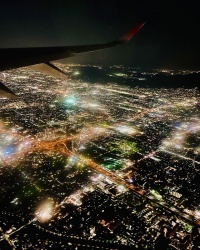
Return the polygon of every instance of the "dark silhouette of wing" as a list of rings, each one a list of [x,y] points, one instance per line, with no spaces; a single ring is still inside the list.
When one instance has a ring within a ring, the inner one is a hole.
[[[75,54],[93,51],[114,47],[125,43],[129,41],[145,23],[142,23],[133,28],[119,39],[115,41],[103,44],[72,46],[48,47],[25,48],[10,48],[0,49],[0,71],[2,71],[20,67],[27,66],[35,64],[44,63],[69,57],[74,56]]]
[[[13,99],[17,98],[17,95],[16,95],[7,87],[2,83],[0,81],[0,97],[4,97],[9,99]]]
[[[108,43],[102,44],[87,45],[71,46],[47,47],[22,48],[6,48],[0,49],[0,71],[2,71],[22,67],[27,66],[44,63],[48,64],[48,66],[54,68],[56,71],[56,67],[48,63],[49,62],[73,56],[80,53],[89,52],[109,48],[117,46],[125,43],[129,41],[142,27],[145,23],[141,23],[126,33],[119,39]],[[1,84],[0,87],[1,90]]]

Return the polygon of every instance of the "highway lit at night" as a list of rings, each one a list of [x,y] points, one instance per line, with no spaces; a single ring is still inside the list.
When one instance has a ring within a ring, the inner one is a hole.
[[[188,234],[191,238],[189,250],[199,238],[195,234],[199,229],[200,222],[199,207],[200,195],[198,189],[200,154],[200,136],[199,95],[198,89],[133,87],[131,85],[115,84],[116,79],[122,80],[134,75],[133,81],[137,80],[143,84],[154,74],[165,74],[157,70],[145,72],[145,76],[137,69],[119,67],[101,68],[92,68],[102,71],[102,80],[104,75],[109,75],[110,82],[91,84],[83,79],[84,69],[91,70],[91,66],[67,65],[57,64],[70,75],[67,80],[43,75],[24,68],[6,72],[6,80],[20,97],[15,100],[1,99],[0,120],[0,157],[1,201],[5,206],[1,208],[0,227],[0,248],[5,249],[20,249],[34,246],[38,249],[48,246],[64,249],[82,244],[86,246],[93,244],[109,244],[110,248],[117,249],[134,245],[139,249],[153,247],[162,230],[170,232],[170,245],[177,250],[184,238],[186,243]]]

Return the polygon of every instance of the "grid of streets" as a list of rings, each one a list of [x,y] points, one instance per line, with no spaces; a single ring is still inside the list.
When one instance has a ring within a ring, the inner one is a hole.
[[[137,70],[129,69],[127,75],[124,68],[122,73],[120,67],[112,68],[106,71],[111,83],[102,84],[100,80],[95,85],[79,79],[81,66],[77,65],[58,65],[67,72],[68,77],[62,79],[44,75],[25,68],[4,72],[1,77],[6,85],[11,87],[19,97],[14,100],[2,99],[0,103],[0,178],[1,182],[0,249],[45,249],[50,246],[59,249],[73,249],[79,246],[86,249],[93,247],[105,249],[128,249],[128,247],[155,249],[159,246],[159,239],[168,240],[169,249],[197,249],[199,242],[200,210],[200,196],[198,184],[200,175],[200,132],[199,93],[197,89],[134,88],[113,83],[117,76],[126,79],[131,74],[134,79],[146,80],[137,75]],[[143,76],[164,73],[169,71],[143,72]],[[105,69],[98,67],[100,71]]]

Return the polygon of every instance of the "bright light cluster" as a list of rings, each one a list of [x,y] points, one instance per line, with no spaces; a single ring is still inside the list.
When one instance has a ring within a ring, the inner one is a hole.
[[[47,199],[40,204],[36,210],[35,215],[35,217],[39,222],[44,223],[48,221],[53,217],[54,213],[54,203],[53,199],[49,198]]]

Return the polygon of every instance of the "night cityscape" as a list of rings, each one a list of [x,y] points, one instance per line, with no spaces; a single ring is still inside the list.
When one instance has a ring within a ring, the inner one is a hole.
[[[199,190],[200,168],[200,112],[199,89],[194,87],[199,78],[199,71],[189,70],[171,70],[165,69],[143,70],[137,68],[118,66],[109,67],[73,64],[55,64],[66,73],[67,77],[61,78],[44,75],[26,68],[21,68],[3,72],[1,76],[5,84],[18,95],[17,99],[9,100],[1,97],[0,120],[0,176],[1,182],[0,249],[171,249],[200,249],[200,194]],[[173,87],[168,83],[182,81],[184,87]],[[186,79],[192,83],[188,89]]]
[[[84,0],[36,1],[5,1],[1,3],[0,16],[0,250],[34,250],[61,249],[144,250],[200,250],[200,84],[200,36],[199,5],[197,0],[151,0],[147,1],[113,0]]]

